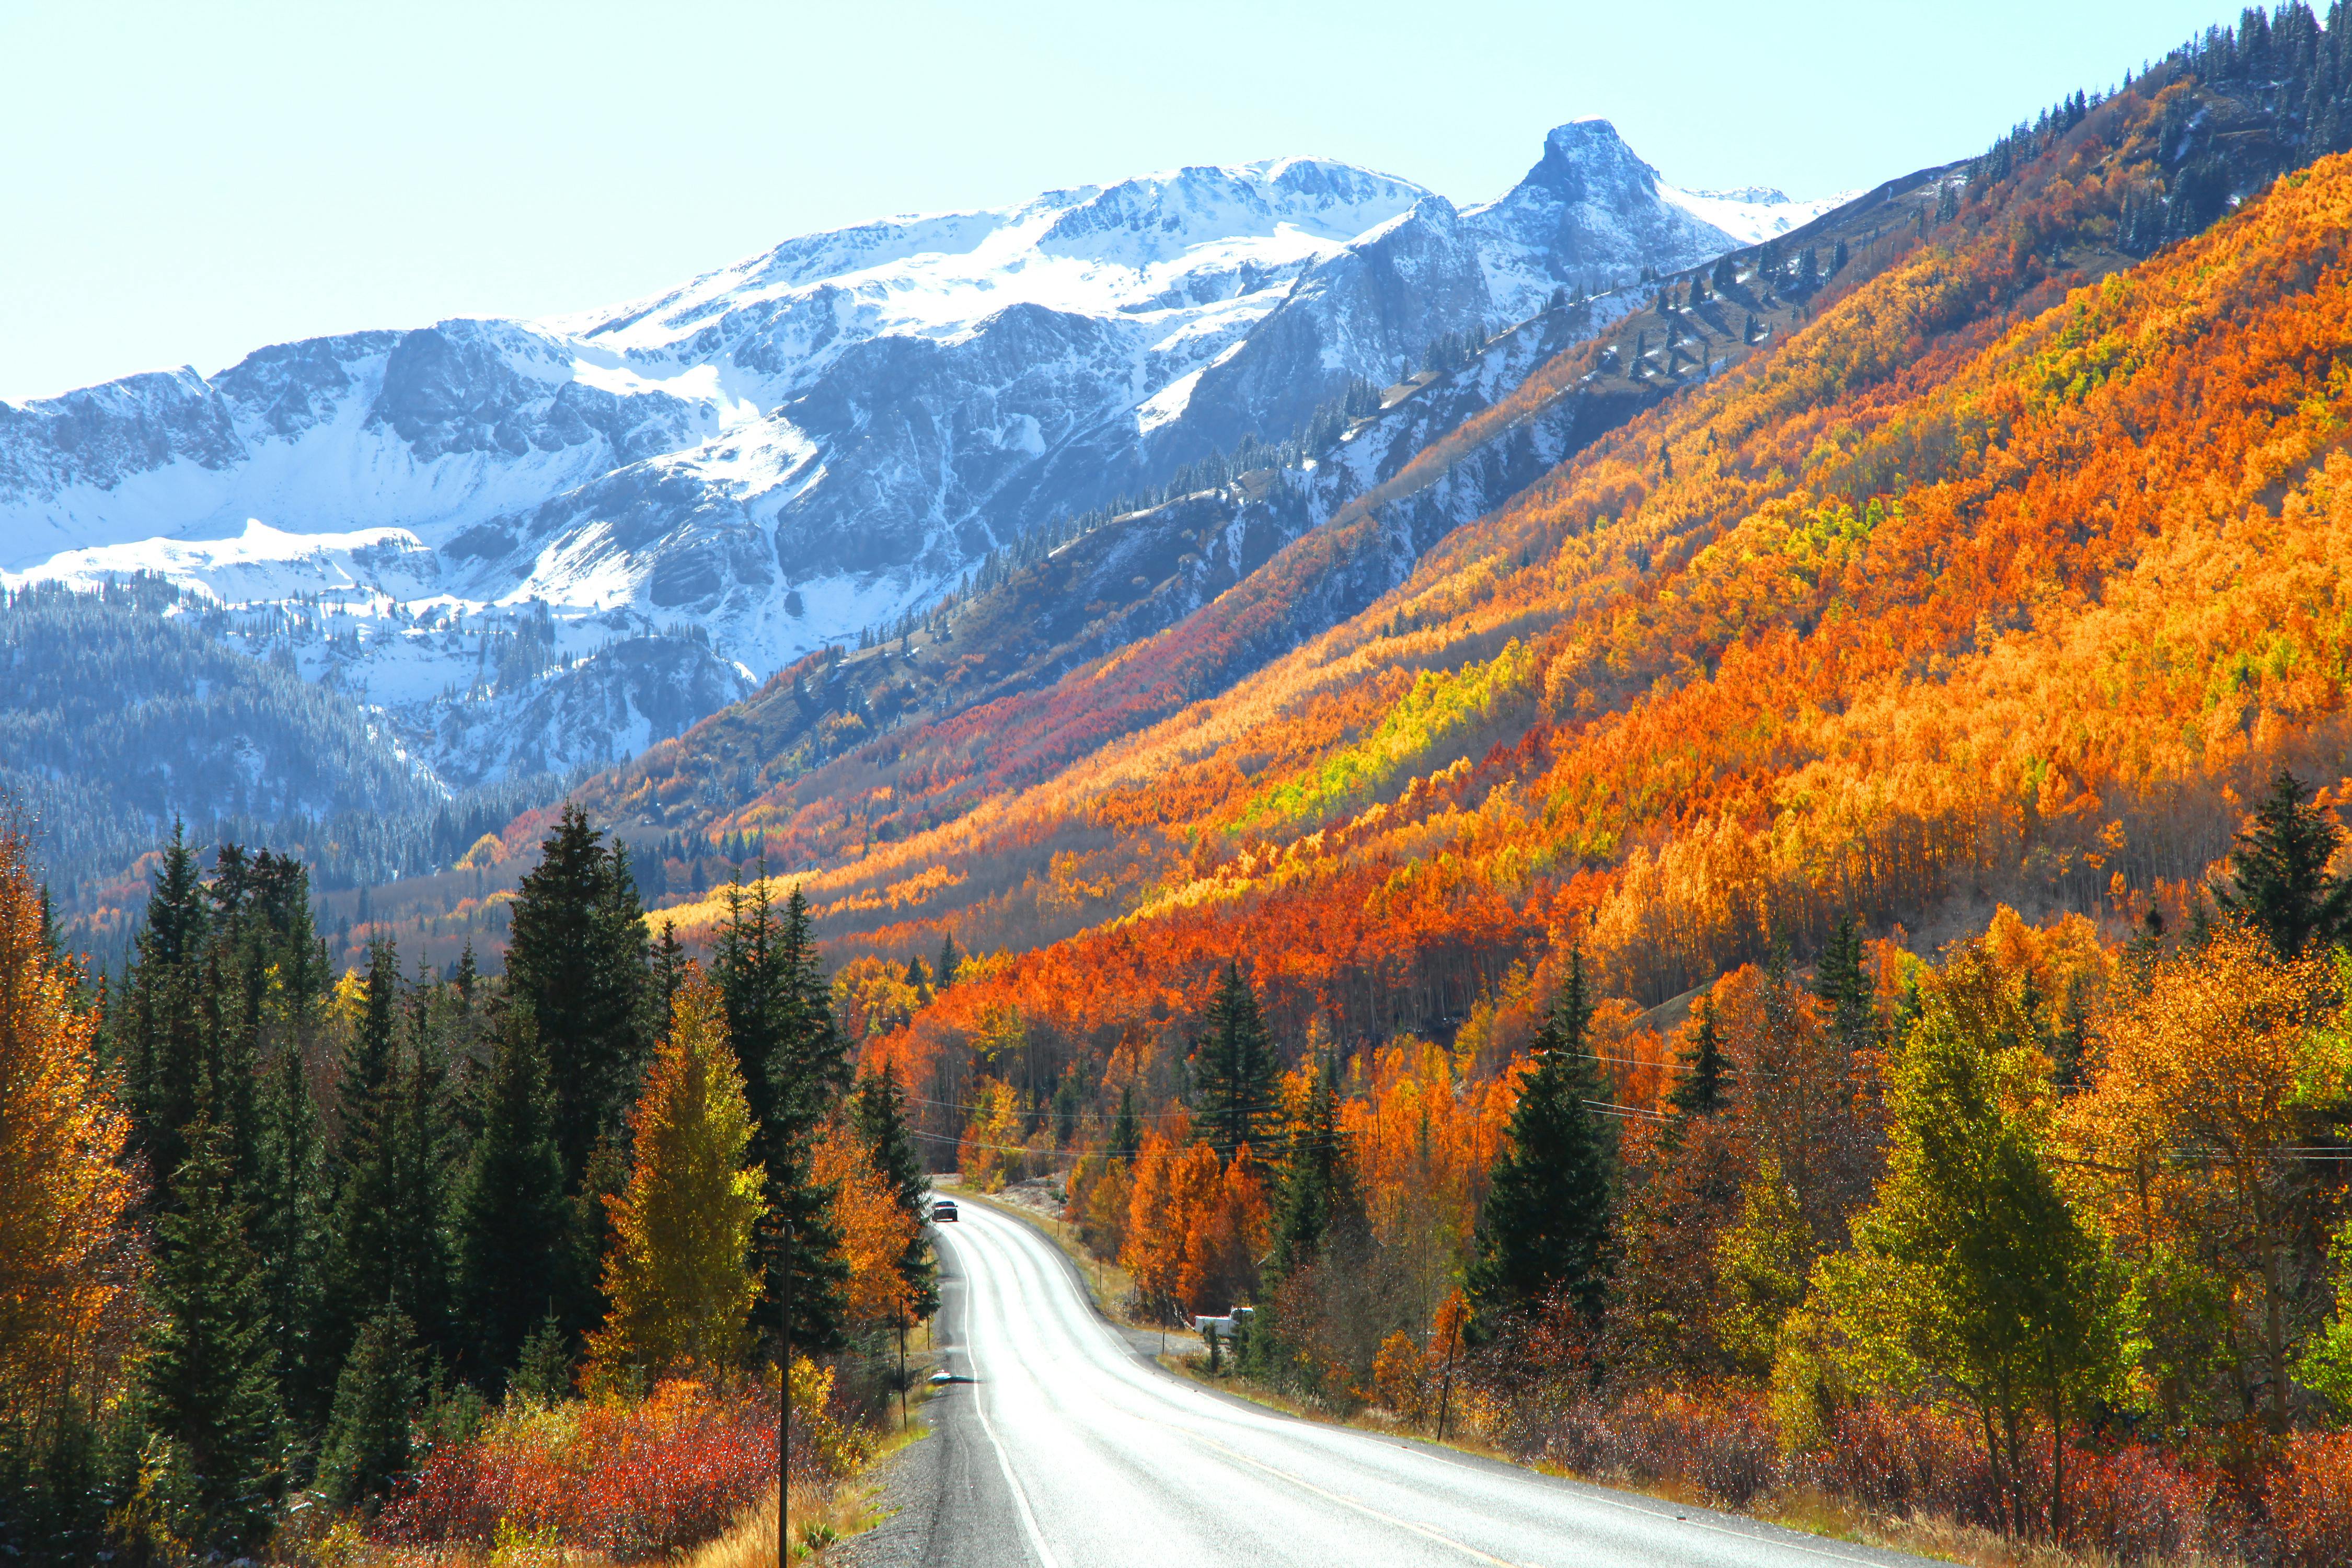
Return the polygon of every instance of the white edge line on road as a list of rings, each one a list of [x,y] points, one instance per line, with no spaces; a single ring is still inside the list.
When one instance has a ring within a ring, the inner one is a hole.
[[[1883,1560],[1829,1549],[1823,1538],[1782,1528],[1777,1535],[1766,1521],[1753,1521],[1762,1529],[1738,1529],[1699,1519],[1668,1515],[1659,1507],[1608,1495],[1611,1489],[1588,1482],[1574,1488],[1572,1496],[1659,1523],[1672,1522],[1769,1549],[1777,1549],[1871,1568],[1883,1568]],[[1086,1298],[1082,1284],[1080,1297],[1117,1347],[1135,1356],[1139,1363],[1181,1392],[1192,1394],[1220,1414],[1230,1415],[1236,1401],[1269,1428],[1295,1425],[1318,1432],[1379,1444],[1382,1439],[1360,1429],[1303,1420],[1206,1387],[1150,1361],[1120,1341],[1097,1306]],[[1203,1433],[1190,1432],[1195,1439],[1284,1481],[1501,1568],[1535,1568],[1507,1562],[1427,1527],[1389,1514],[1257,1460]],[[987,1420],[983,1403],[979,1406],[982,1426],[995,1447],[1031,1541],[1045,1568],[1058,1568],[1058,1563],[1046,1548],[1001,1445]],[[1423,1442],[1396,1446],[1435,1463],[1477,1474],[1495,1473],[1438,1452]],[[1069,1272],[1076,1268],[1048,1236],[1013,1216],[997,1213],[1034,1239]],[[1532,1479],[1545,1477],[1531,1467],[1507,1464],[1506,1469]]]
[[[1738,1530],[1709,1521],[1674,1514],[1670,1521],[1763,1546],[1801,1552],[1871,1568],[1885,1568],[1882,1560],[1832,1550],[1815,1542],[1834,1538],[1813,1536],[1764,1521],[1751,1521],[1762,1529]],[[1651,1521],[1667,1521],[1669,1517],[1662,1510],[1606,1494],[1612,1489],[1565,1476],[1549,1477],[1530,1466],[1511,1465],[1507,1468],[1527,1476],[1569,1481],[1575,1487],[1571,1496]],[[1433,1451],[1428,1444],[1401,1444],[1396,1445],[1433,1462],[1476,1474],[1495,1473]],[[1768,1528],[1799,1538],[1786,1540],[1763,1532]],[[1340,1433],[1356,1433],[1360,1429],[1334,1426],[1328,1429]],[[1371,1434],[1361,1434],[1373,1441]]]
[[[1220,1451],[1234,1459],[1327,1500],[1425,1538],[1497,1568],[1523,1568],[1423,1525],[1385,1512],[1357,1500],[1331,1491],[1248,1456],[1205,1434],[1192,1433],[1196,1440]]]
[[[974,1371],[973,1401],[982,1428],[990,1442],[1014,1501],[1024,1533],[1041,1568],[1061,1568],[1057,1559],[1046,1543],[1026,1495],[1011,1465],[1005,1447],[996,1434],[985,1410],[985,1381],[981,1381],[982,1369],[975,1346],[969,1341],[962,1348]]]

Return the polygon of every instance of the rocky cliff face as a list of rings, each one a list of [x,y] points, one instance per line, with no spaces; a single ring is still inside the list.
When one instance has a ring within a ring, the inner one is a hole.
[[[472,320],[275,345],[208,379],[189,371],[143,375],[0,412],[0,577],[88,583],[143,569],[257,615],[300,603],[281,638],[301,669],[361,696],[453,781],[598,759],[667,732],[795,659],[924,602],[1036,527],[1160,485],[1181,468],[1254,438],[1281,441],[1357,384],[1391,384],[1448,335],[1479,339],[1572,295],[1725,250],[1762,205],[1673,191],[1598,121],[1555,131],[1529,176],[1500,201],[1465,212],[1406,181],[1322,159],[1181,169],[990,211],[895,220],[799,238],[652,300],[539,324]],[[545,652],[536,668],[494,655],[525,635]],[[661,645],[659,680],[618,654]]]

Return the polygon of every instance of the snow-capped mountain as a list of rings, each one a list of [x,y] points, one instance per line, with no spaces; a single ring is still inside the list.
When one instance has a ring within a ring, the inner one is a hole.
[[[1253,437],[1278,441],[1357,381],[1394,382],[1438,339],[1528,318],[1548,301],[1688,265],[1803,223],[1831,204],[1671,188],[1599,120],[1555,130],[1529,175],[1496,202],[1464,210],[1408,181],[1319,158],[1179,169],[985,211],[895,219],[798,238],[650,300],[536,323],[469,320],[273,346],[208,379],[188,370],[136,376],[0,412],[0,581],[93,581],[144,569],[247,611],[246,635],[374,705],[450,781],[599,761],[665,735],[802,655],[921,603],[1028,528],[1162,483],[1181,465]]]

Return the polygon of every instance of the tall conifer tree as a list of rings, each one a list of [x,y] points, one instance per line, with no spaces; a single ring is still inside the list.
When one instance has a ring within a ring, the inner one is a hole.
[[[1722,1047],[1719,1026],[1711,996],[1701,996],[1694,1008],[1698,1026],[1688,1048],[1679,1058],[1684,1071],[1666,1100],[1675,1113],[1685,1117],[1705,1117],[1714,1115],[1726,1102],[1727,1065]]]
[[[1817,971],[1813,994],[1829,1007],[1832,1037],[1848,1053],[1863,1051],[1877,1045],[1880,1024],[1870,978],[1864,965],[1864,946],[1852,912],[1842,914],[1822,951]]]
[[[507,969],[510,994],[527,1005],[536,1019],[555,1100],[557,1142],[570,1184],[578,1184],[599,1138],[615,1132],[635,1089],[648,1044],[651,980],[642,912],[625,852],[607,844],[576,806],[566,805],[554,832],[543,842],[541,864],[522,880],[512,910]]]
[[[1270,1131],[1281,1122],[1277,1094],[1281,1066],[1254,993],[1239,973],[1237,963],[1228,961],[1205,1015],[1206,1035],[1193,1049],[1194,1080],[1204,1138],[1223,1157],[1231,1158],[1244,1144],[1254,1144],[1264,1153]]]
[[[554,1300],[567,1215],[563,1199],[562,1162],[553,1141],[552,1110],[534,1021],[527,1007],[518,1005],[506,1010],[486,1087],[483,1129],[471,1152],[457,1203],[457,1298],[469,1368],[491,1389],[500,1386]]]
[[[2314,943],[2323,949],[2343,940],[2352,929],[2352,877],[2330,877],[2327,868],[2343,834],[2336,824],[2311,804],[2312,792],[2289,772],[2281,768],[2249,826],[2237,836],[2230,858],[2233,885],[2210,889],[2221,910],[2260,932],[2282,958],[2294,958]]]
[[[1606,1296],[1612,1243],[1611,1209],[1616,1177],[1616,1142],[1612,1126],[1588,1103],[1601,1097],[1602,1086],[1588,1052],[1587,1033],[1592,1009],[1580,952],[1571,952],[1569,975],[1532,1045],[1533,1068],[1522,1082],[1510,1126],[1510,1142],[1495,1164],[1467,1281],[1470,1297],[1482,1316],[1492,1316],[1561,1296],[1590,1320],[1597,1319]]]
[[[810,1168],[818,1127],[849,1080],[846,1045],[831,1016],[830,992],[819,964],[806,900],[796,885],[790,893],[771,952],[776,1015],[771,1064],[770,1117],[753,1151],[769,1173],[769,1218],[762,1231],[761,1254],[767,1300],[791,1303],[782,1335],[787,1348],[810,1351],[838,1344],[845,1320],[846,1267],[830,1186],[813,1182]]]
[[[322,1415],[334,1373],[322,1341],[327,1330],[320,1298],[325,1274],[329,1196],[320,1123],[299,1043],[285,1042],[266,1070],[261,1109],[261,1138],[251,1230],[264,1280],[280,1382],[289,1413],[307,1424]]]
[[[436,1346],[447,1337],[448,1245],[446,1231],[446,1131],[440,1068],[429,1041],[401,1037],[414,1030],[404,1026],[397,950],[382,939],[370,948],[366,1003],[350,1047],[338,1091],[341,1138],[337,1152],[340,1175],[328,1272],[333,1348],[339,1354],[354,1342],[361,1328],[386,1309],[398,1310]]]
[[[1346,1226],[1360,1207],[1345,1135],[1339,1124],[1335,1063],[1326,1060],[1317,1064],[1306,1104],[1287,1133],[1274,1220],[1270,1267],[1276,1279],[1286,1276],[1317,1258],[1333,1229]]]
[[[186,1158],[172,1176],[169,1209],[159,1226],[155,1294],[160,1321],[144,1371],[152,1428],[165,1443],[161,1489],[179,1532],[200,1549],[242,1556],[266,1541],[285,1479],[282,1413],[269,1339],[270,1315],[222,1132],[201,1117],[185,1128]]]

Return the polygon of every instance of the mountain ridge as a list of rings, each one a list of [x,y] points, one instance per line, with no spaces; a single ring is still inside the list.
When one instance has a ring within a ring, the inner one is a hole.
[[[309,596],[334,605],[340,646],[288,645],[304,675],[364,691],[412,748],[453,784],[503,775],[520,740],[443,742],[530,729],[526,693],[476,690],[479,643],[547,610],[556,652],[591,665],[606,644],[697,630],[706,656],[686,684],[723,702],[811,651],[926,603],[999,546],[1251,438],[1279,438],[1358,378],[1392,380],[1440,336],[1491,330],[1502,317],[1479,246],[1510,245],[1521,273],[1549,240],[1515,237],[1412,183],[1325,158],[1282,158],[1228,168],[1197,164],[982,211],[899,217],[805,237],[625,304],[531,321],[464,321],[273,344],[213,377],[162,371],[0,410],[0,579],[92,584],[142,568],[240,607]],[[1731,244],[1663,198],[1654,173],[1618,144],[1612,153],[1676,244]],[[548,761],[560,767],[596,761],[656,720],[614,679],[614,727]],[[1642,241],[1579,254],[1591,266],[1648,267]],[[330,542],[377,529],[383,574]],[[261,585],[256,550],[271,536],[283,542],[276,584]],[[1507,302],[1543,304],[1528,272]]]

